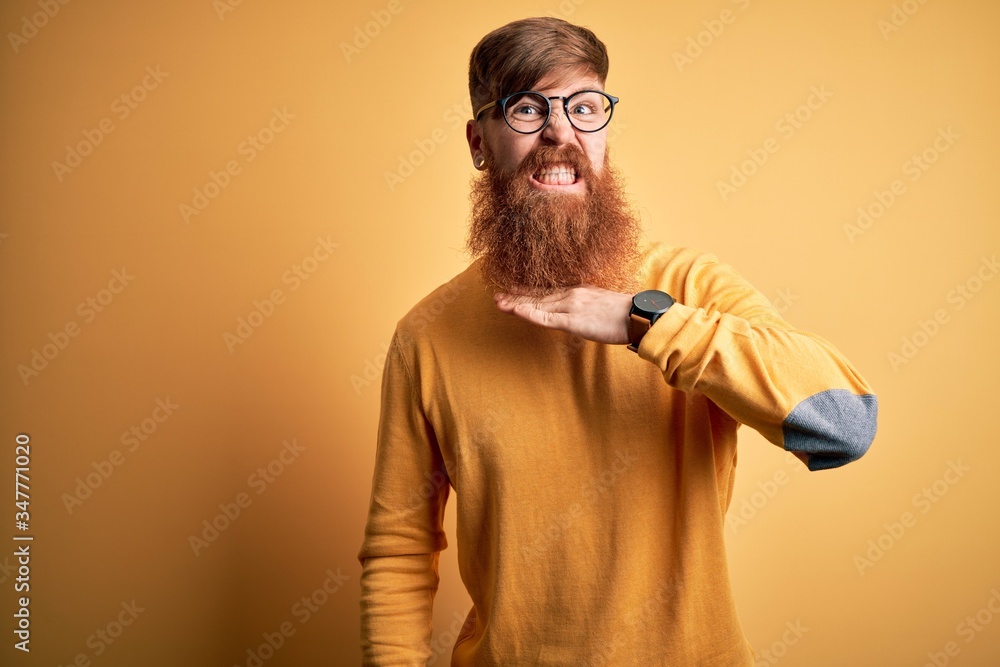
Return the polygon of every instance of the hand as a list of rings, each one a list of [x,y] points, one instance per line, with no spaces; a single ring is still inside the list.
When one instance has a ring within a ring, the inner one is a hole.
[[[557,329],[592,341],[609,344],[626,344],[630,342],[628,332],[628,317],[632,302],[632,295],[615,292],[591,285],[581,285],[538,297],[501,293],[494,294],[494,301],[501,311],[515,315],[540,326]]]

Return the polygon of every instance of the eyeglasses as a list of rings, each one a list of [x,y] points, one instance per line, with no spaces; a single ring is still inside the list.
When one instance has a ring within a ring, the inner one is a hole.
[[[476,120],[486,110],[498,105],[507,124],[515,132],[526,134],[536,133],[546,127],[551,117],[552,109],[551,100],[562,100],[566,117],[573,128],[583,132],[595,132],[601,130],[610,122],[615,105],[620,99],[602,91],[592,90],[583,90],[564,97],[557,96],[549,97],[534,91],[521,91],[484,105],[476,114]]]

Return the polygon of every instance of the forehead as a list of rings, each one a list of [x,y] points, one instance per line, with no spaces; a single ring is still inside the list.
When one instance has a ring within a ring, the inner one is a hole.
[[[589,89],[603,90],[603,83],[595,72],[586,67],[577,67],[575,68],[559,68],[551,70],[542,77],[532,88],[537,91],[554,93],[564,91],[568,93],[578,90]]]

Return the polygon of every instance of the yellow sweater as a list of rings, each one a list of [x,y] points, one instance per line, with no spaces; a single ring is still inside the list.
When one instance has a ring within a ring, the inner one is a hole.
[[[438,585],[438,553],[448,545],[441,523],[450,490],[456,493],[458,559],[461,576],[474,604],[456,639],[450,663],[454,666],[753,665],[754,657],[735,612],[724,547],[724,519],[733,494],[737,426],[746,423],[776,445],[795,452],[814,470],[839,466],[864,454],[875,435],[877,399],[866,382],[828,341],[791,327],[737,272],[711,255],[655,243],[646,245],[642,270],[643,285],[669,292],[677,301],[643,338],[638,353],[543,328],[497,310],[475,264],[427,296],[399,321],[384,365],[376,457],[368,520],[360,552],[362,645],[365,665],[449,665],[442,638],[432,637],[432,605]]]

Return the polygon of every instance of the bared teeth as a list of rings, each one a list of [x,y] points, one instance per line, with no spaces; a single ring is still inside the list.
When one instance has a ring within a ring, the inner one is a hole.
[[[536,175],[536,180],[545,184],[560,185],[567,185],[576,182],[576,170],[572,166],[560,164],[543,167]]]

